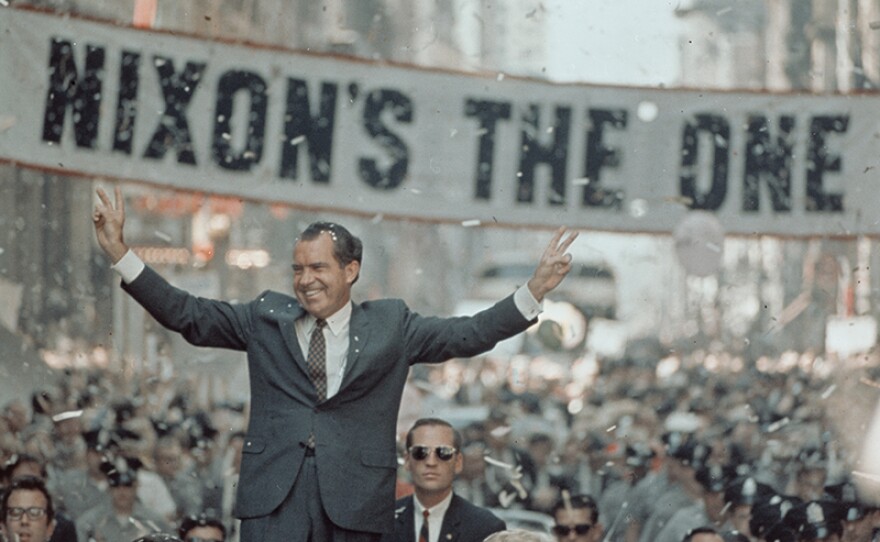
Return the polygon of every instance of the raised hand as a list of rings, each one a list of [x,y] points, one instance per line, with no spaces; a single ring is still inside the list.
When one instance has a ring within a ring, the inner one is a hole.
[[[565,251],[577,237],[579,233],[573,232],[563,239],[567,229],[564,225],[557,230],[544,252],[535,271],[533,276],[528,283],[528,288],[537,301],[542,301],[545,295],[559,285],[572,268],[572,256]]]
[[[115,189],[115,207],[111,202],[106,192],[102,189],[98,188],[96,192],[99,199],[95,206],[93,217],[97,240],[101,247],[114,264],[123,257],[128,250],[123,238],[123,230],[125,218],[124,200],[121,190],[117,185]]]

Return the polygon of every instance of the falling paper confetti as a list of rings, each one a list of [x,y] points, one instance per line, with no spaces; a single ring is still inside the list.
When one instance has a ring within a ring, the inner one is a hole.
[[[480,225],[481,221],[477,219],[474,219],[470,220],[465,220],[460,224],[464,227],[475,227]]]
[[[12,116],[2,116],[0,119],[0,133],[4,132],[8,130],[14,126],[17,122],[16,117]],[[1,3],[4,0],[0,0]],[[5,3],[2,5],[6,5]]]

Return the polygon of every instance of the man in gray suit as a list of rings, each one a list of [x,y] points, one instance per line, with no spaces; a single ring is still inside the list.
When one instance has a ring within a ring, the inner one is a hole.
[[[497,342],[525,330],[536,320],[544,296],[558,285],[571,269],[571,256],[565,252],[578,234],[565,235],[565,227],[557,230],[527,285],[492,307],[471,317],[446,318],[424,317],[412,312],[400,299],[353,303],[350,289],[359,276],[362,252],[361,241],[337,224],[319,223],[309,226],[296,241],[293,258],[295,297],[268,290],[249,303],[238,304],[198,298],[170,285],[129,250],[123,239],[125,212],[121,190],[116,187],[115,206],[100,188],[93,216],[98,242],[123,280],[123,288],[161,324],[196,345],[229,348],[247,352],[251,392],[251,411],[234,513],[242,519],[241,542],[334,541],[373,541],[392,529],[396,469],[395,420],[410,365],[478,355],[492,348]]]

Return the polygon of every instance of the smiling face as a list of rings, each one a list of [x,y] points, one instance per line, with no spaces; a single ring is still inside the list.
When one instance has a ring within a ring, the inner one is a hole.
[[[296,297],[306,311],[316,318],[325,319],[335,313],[350,301],[351,287],[358,274],[360,264],[355,260],[343,266],[335,257],[333,240],[329,233],[321,233],[317,238],[310,240],[299,240],[294,248],[294,291]]]
[[[8,513],[3,526],[8,539],[23,542],[45,542],[51,537],[55,524],[45,512],[40,517],[33,519],[26,513],[22,514],[20,518],[14,520]],[[41,491],[35,490],[15,489],[9,496],[7,509],[18,508],[25,509],[34,508],[47,509],[48,503],[45,496]]]
[[[463,468],[462,454],[457,451],[451,459],[446,461],[439,458],[435,449],[440,446],[455,447],[455,440],[453,430],[449,427],[441,425],[424,425],[414,429],[411,436],[411,447],[420,446],[427,446],[431,451],[424,459],[418,460],[408,454],[406,458],[405,467],[411,474],[414,487],[420,502],[426,506],[432,506],[443,499],[451,491],[454,478]]]

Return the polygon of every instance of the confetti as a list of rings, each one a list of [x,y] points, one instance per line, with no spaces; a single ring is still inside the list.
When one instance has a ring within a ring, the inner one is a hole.
[[[836,384],[831,384],[821,395],[821,399],[824,400],[828,398],[834,392],[836,388]]]
[[[571,184],[575,186],[585,186],[589,184],[591,180],[587,177],[582,177],[584,178],[579,178],[571,180]]]
[[[172,237],[168,234],[157,230],[153,232],[155,236],[156,237],[164,241],[169,243],[172,241]]]
[[[52,421],[57,423],[65,420],[77,418],[83,415],[83,410],[75,410],[71,411],[67,411],[57,414],[52,417]]]
[[[494,459],[488,456],[484,456],[484,461],[489,464],[503,468],[509,470],[514,470],[515,467],[505,462]]]
[[[504,80],[505,76],[505,74],[503,73],[499,73],[496,78],[499,82]]]
[[[465,220],[460,224],[464,227],[473,227],[480,226],[481,222],[480,220],[476,219],[472,219],[470,220]]]
[[[14,126],[17,122],[16,116],[2,116],[0,119],[0,133],[4,132],[8,130]],[[4,0],[0,0],[1,3]]]
[[[303,142],[306,138],[305,135],[301,135],[291,139],[290,144],[294,146],[298,145]]]

